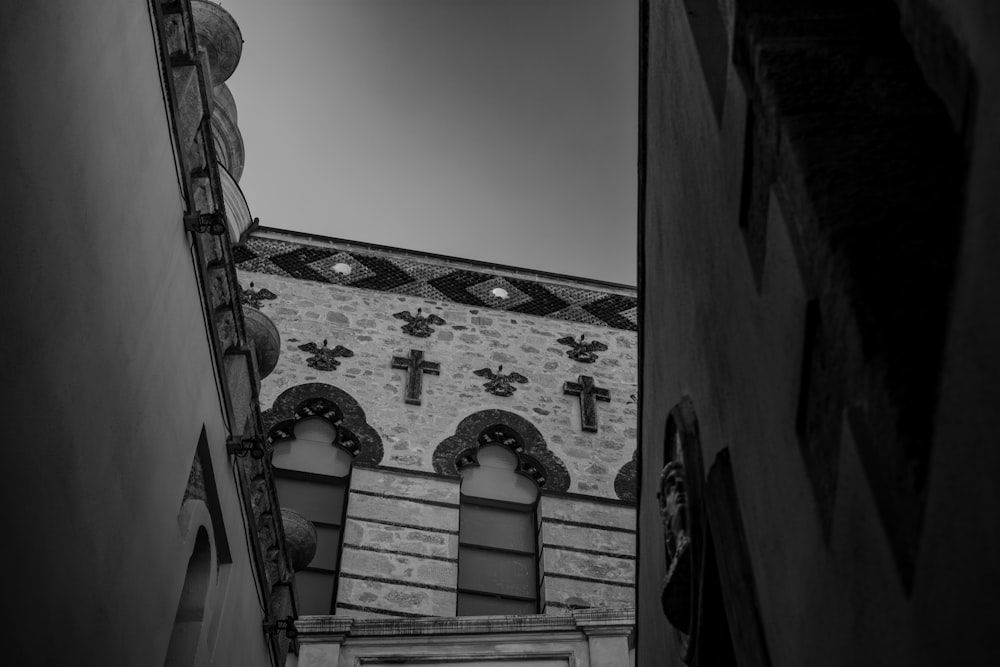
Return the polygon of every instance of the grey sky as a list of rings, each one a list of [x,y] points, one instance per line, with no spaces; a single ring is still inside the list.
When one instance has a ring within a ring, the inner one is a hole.
[[[230,82],[246,147],[246,167],[241,183],[253,213],[264,225],[635,285],[636,97],[636,2],[629,0],[228,0],[222,3],[239,22],[245,42],[240,65]]]

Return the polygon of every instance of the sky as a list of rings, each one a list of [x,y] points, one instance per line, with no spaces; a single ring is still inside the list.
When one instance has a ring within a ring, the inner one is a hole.
[[[240,64],[228,83],[235,99],[247,157],[241,187],[260,225],[633,285],[636,272],[637,2],[630,0],[223,0],[222,4],[239,23],[244,41]]]

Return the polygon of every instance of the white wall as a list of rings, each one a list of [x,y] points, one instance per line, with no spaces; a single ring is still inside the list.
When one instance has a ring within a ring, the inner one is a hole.
[[[191,545],[184,541],[178,515],[200,430],[206,424],[235,561],[227,576],[216,579],[229,589],[210,591],[211,617],[226,598],[216,651],[226,651],[234,664],[266,664],[261,632],[243,632],[239,643],[230,637],[238,627],[257,629],[260,620],[224,446],[224,433],[188,241],[182,228],[181,206],[147,3],[134,0],[101,2],[16,2],[0,5],[0,169],[6,251],[0,274],[7,295],[5,323],[0,327],[6,472],[2,499],[7,535],[2,556],[8,614],[5,636],[12,637],[13,664],[56,664],[67,657],[84,664],[155,665],[164,660]]]

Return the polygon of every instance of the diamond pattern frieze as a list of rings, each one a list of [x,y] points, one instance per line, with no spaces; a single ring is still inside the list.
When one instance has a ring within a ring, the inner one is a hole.
[[[568,284],[525,279],[460,268],[438,261],[426,261],[412,255],[397,256],[360,250],[340,250],[271,239],[251,237],[243,247],[234,248],[234,259],[241,270],[413,296],[433,300],[446,300],[461,304],[633,331],[637,331],[637,298],[632,295],[609,293]]]
[[[531,301],[531,297],[516,287],[514,283],[502,277],[494,277],[488,280],[470,286],[467,291],[489,307],[513,310],[522,305]]]
[[[333,284],[350,285],[371,278],[377,274],[355,258],[350,252],[339,252],[335,254],[310,263],[309,267],[326,278],[326,282]]]

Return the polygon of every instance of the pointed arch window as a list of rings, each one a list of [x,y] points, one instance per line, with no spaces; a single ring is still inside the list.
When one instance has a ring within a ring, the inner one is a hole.
[[[287,422],[275,433],[280,439],[273,444],[273,464],[275,483],[280,504],[301,514],[315,525],[318,538],[316,555],[306,568],[296,573],[295,582],[297,606],[299,614],[331,614],[335,612],[338,572],[351,469],[357,447],[347,430],[336,425],[339,419],[322,416],[307,416],[296,421],[289,430]]]
[[[463,456],[460,472],[462,479],[460,504],[459,554],[457,615],[524,614],[538,613],[539,587],[537,502],[540,493],[536,481],[524,474],[525,463],[517,455],[523,452],[519,437],[505,428],[502,434],[494,428],[481,434],[478,449]]]

